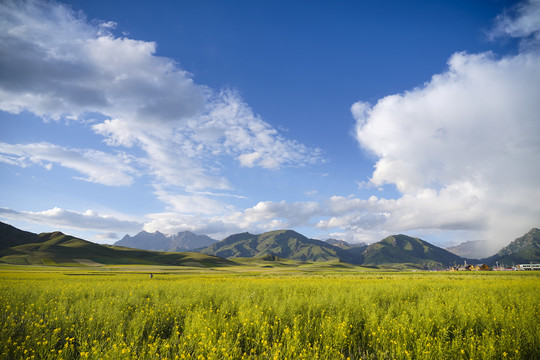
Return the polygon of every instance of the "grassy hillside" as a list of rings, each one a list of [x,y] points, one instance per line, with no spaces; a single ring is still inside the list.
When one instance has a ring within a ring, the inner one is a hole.
[[[262,257],[267,255],[271,255],[283,258],[302,261],[319,261],[340,260],[340,249],[322,241],[309,239],[302,235],[294,231],[288,230],[278,230],[256,235],[248,233],[235,234],[211,246],[201,250],[201,252],[226,258],[251,257]]]
[[[386,238],[376,243],[369,246],[362,254],[362,264],[369,265],[396,264],[395,263],[409,264],[413,267],[445,267],[453,264],[462,262],[462,259],[458,256],[422,240],[404,235],[394,235]]]
[[[507,246],[502,249],[495,255],[483,260],[488,264],[493,265],[497,262],[509,266],[513,264],[534,263],[540,263],[540,229],[533,228],[526,234],[514,240]]]
[[[445,268],[452,265],[464,263],[464,259],[448,251],[420,239],[402,235],[391,236],[368,246],[335,246],[323,241],[310,239],[292,230],[278,230],[256,235],[247,232],[233,235],[197,252],[166,252],[143,250],[118,246],[102,245],[94,243],[58,232],[35,234],[17,229],[9,225],[0,223],[0,262],[19,265],[99,266],[104,265],[165,265],[207,267],[234,266],[254,266],[259,268],[319,266],[314,264],[326,264],[332,268],[353,265],[360,265],[367,268],[374,267],[391,270]],[[493,257],[482,260],[491,267],[496,261],[508,265],[521,263],[540,262],[540,230],[534,229],[517,239]]]
[[[8,224],[0,222],[0,250],[2,250],[14,246],[26,244],[35,242],[40,240],[39,239],[38,235],[30,232],[20,230]]]
[[[0,251],[0,261],[15,264],[31,264],[36,265],[40,264],[51,265],[58,264],[73,265],[78,264],[77,259],[89,259],[95,262],[104,263],[110,263],[105,260],[114,258],[114,252],[106,247],[67,235],[60,232],[54,232],[52,233],[45,233],[37,235],[35,242],[25,244],[11,247]]]
[[[402,264],[399,269],[415,268],[419,269],[437,267],[441,268],[464,261],[460,257],[419,239],[401,235],[391,236],[379,242],[369,246],[347,247],[337,247],[322,241],[309,239],[293,231],[287,230],[279,230],[257,235],[246,233],[233,235],[201,251],[203,252],[226,258],[258,258],[270,255],[291,260],[320,262],[321,261],[333,261],[358,265],[377,266],[388,268],[396,268],[397,264]]]
[[[190,252],[181,253],[149,251],[97,244],[58,232],[37,234],[25,232],[5,224],[1,224],[6,231],[2,233],[2,248],[0,248],[0,262],[21,265],[51,265],[74,266],[94,266],[114,264],[171,265],[206,267],[235,265],[237,264],[231,261],[210,255]]]
[[[129,259],[140,264],[142,260],[143,260],[151,264],[157,264],[181,266],[193,266],[197,267],[201,266],[206,267],[231,266],[238,265],[236,262],[219,257],[195,252],[168,252],[150,251],[112,246],[108,246],[121,258]],[[112,260],[116,261],[118,258]]]

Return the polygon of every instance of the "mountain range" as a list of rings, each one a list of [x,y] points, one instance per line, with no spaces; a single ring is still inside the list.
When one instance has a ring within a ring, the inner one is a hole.
[[[503,264],[540,262],[540,230],[535,228],[515,240],[496,254],[488,258],[478,260],[461,257],[421,239],[401,234],[390,236],[378,242],[369,245],[361,244],[355,246],[345,242],[332,240],[326,242],[308,238],[292,230],[276,230],[257,235],[246,233],[234,234],[218,242],[212,239],[212,245],[190,252],[174,252],[152,251],[119,246],[125,244],[143,244],[143,240],[159,239],[153,246],[165,246],[169,249],[179,247],[184,235],[192,240],[184,242],[196,248],[202,243],[197,240],[209,241],[199,235],[181,233],[173,237],[158,233],[140,233],[133,237],[125,237],[114,245],[100,245],[59,232],[35,234],[17,229],[8,224],[0,223],[0,262],[15,264],[35,264],[58,265],[81,264],[90,266],[94,264],[151,264],[205,266],[222,266],[235,265],[247,259],[262,259],[266,261],[278,261],[282,259],[300,262],[335,262],[382,268],[397,268],[440,269],[466,262],[470,263]]]
[[[173,252],[158,252],[107,245],[101,245],[58,232],[36,234],[20,230],[8,224],[0,222],[0,262],[21,265],[52,265],[71,266],[75,265],[98,266],[105,264],[134,264],[157,265],[181,265],[201,267],[209,267],[235,265],[232,261],[217,257],[200,253],[186,252],[181,253]]]
[[[489,253],[489,242],[486,240],[474,240],[472,241],[467,241],[455,246],[447,247],[446,246],[446,250],[461,257],[465,258],[474,259],[478,259],[493,255],[494,251]]]
[[[263,233],[259,235],[254,235],[246,232],[229,236],[223,240],[199,251],[204,253],[226,258],[253,257],[262,257],[268,255],[272,255],[277,257],[303,261],[320,261],[339,260],[344,250],[340,248],[319,240],[309,239],[302,235],[292,230],[280,230]]]
[[[345,249],[348,249],[354,247],[364,247],[368,245],[362,242],[352,244],[347,242],[347,241],[335,239],[328,239],[324,241],[331,245]]]
[[[450,266],[454,264],[458,264],[464,262],[462,258],[446,250],[431,244],[418,238],[407,236],[402,234],[390,236],[376,243],[369,245],[362,253],[362,264],[367,265],[381,265],[395,263],[402,263],[425,268],[438,268]]]
[[[536,228],[533,228],[526,234],[516,239],[507,246],[500,250],[497,254],[485,259],[485,263],[497,264],[504,264],[508,266],[512,264],[535,263],[540,263],[540,229]]]
[[[217,242],[217,241],[205,235],[197,235],[188,231],[180,232],[175,235],[166,235],[160,232],[149,233],[145,231],[142,231],[132,237],[126,234],[121,240],[117,241],[114,245],[147,250],[161,251],[178,252],[192,250],[209,246]]]
[[[304,261],[326,261],[335,260],[345,263],[373,266],[381,266],[400,263],[410,267],[427,268],[437,267],[442,268],[458,263],[463,263],[462,258],[443,249],[422,240],[404,235],[398,235],[390,236],[376,243],[369,245],[353,246],[343,243],[336,246],[324,241],[309,239],[293,230],[278,230],[256,235],[245,233],[233,235],[200,251],[204,253],[231,259],[245,257],[261,257],[270,255],[278,257]]]

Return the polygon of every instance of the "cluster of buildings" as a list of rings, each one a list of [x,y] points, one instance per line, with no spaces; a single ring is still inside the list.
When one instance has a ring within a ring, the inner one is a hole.
[[[497,271],[531,271],[535,270],[540,271],[540,264],[522,264],[514,265],[511,267],[506,267],[503,265],[499,266],[499,264],[492,268],[485,264],[474,265],[470,264],[468,266],[466,263],[463,265],[456,265],[448,269],[450,271],[492,271],[490,270]]]
[[[521,264],[513,266],[513,270],[520,271],[527,271],[536,270],[540,270],[540,264],[534,264],[530,263],[532,264]]]
[[[450,268],[449,271],[489,271],[493,269],[489,267],[489,266],[485,264],[475,265],[469,264],[468,266],[466,263],[463,265],[456,265]]]

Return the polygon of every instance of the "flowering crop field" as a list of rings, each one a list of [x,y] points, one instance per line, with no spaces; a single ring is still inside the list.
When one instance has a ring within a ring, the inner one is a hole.
[[[471,274],[431,273],[355,273],[269,274],[213,273],[190,274],[179,272],[157,274],[151,279],[144,273],[115,270],[87,272],[79,270],[21,272],[3,269],[0,273],[0,359],[343,359],[540,359],[540,273],[481,273]]]

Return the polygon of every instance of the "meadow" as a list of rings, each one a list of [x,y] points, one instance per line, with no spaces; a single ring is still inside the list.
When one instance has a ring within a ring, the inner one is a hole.
[[[0,267],[0,359],[348,359],[540,359],[540,273],[456,273],[308,272],[222,272],[209,270],[198,273],[180,270],[156,272],[151,280],[145,269],[105,268],[93,270],[30,268]]]

